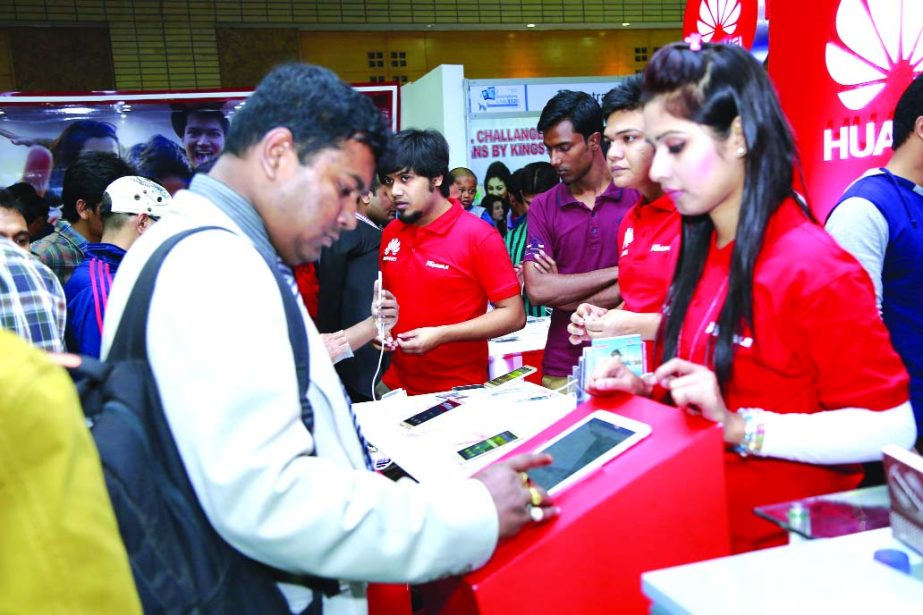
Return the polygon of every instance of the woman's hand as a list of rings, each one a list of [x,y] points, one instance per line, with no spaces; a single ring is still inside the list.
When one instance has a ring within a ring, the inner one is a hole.
[[[606,338],[626,335],[637,334],[638,330],[636,323],[637,313],[619,309],[612,309],[586,319],[585,324],[586,335],[591,339]]]
[[[659,367],[654,374],[657,382],[669,391],[674,403],[691,414],[699,414],[712,421],[727,425],[730,417],[737,416],[730,412],[725,404],[715,373],[707,367],[674,357]]]
[[[567,328],[570,343],[576,345],[591,341],[591,337],[588,331],[588,322],[592,322],[606,315],[610,310],[592,305],[587,303],[581,303],[571,317],[571,322]]]
[[[652,383],[638,376],[625,365],[619,357],[612,357],[602,361],[588,380],[587,390],[593,396],[604,396],[622,392],[636,395],[649,396],[652,389]]]

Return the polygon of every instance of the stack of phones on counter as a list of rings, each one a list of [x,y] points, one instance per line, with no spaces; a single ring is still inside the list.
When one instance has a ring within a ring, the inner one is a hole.
[[[582,355],[573,370],[573,379],[576,385],[576,391],[578,403],[586,400],[588,396],[586,392],[590,378],[602,362],[613,357],[618,357],[626,367],[639,376],[647,372],[647,364],[646,347],[639,335],[628,335],[616,337],[595,339],[590,346],[584,347]]]

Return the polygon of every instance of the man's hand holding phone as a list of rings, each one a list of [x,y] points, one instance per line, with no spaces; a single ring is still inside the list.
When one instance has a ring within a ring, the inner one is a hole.
[[[374,283],[373,298],[370,310],[378,333],[373,341],[373,346],[379,350],[383,349],[387,352],[394,352],[398,347],[398,343],[389,333],[399,319],[399,305],[393,293],[380,287],[382,283],[380,272],[379,279]]]

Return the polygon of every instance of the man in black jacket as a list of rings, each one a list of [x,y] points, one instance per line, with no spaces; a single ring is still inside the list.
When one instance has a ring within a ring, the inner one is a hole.
[[[393,218],[391,205],[386,190],[382,190],[375,177],[373,188],[359,198],[356,211],[357,228],[342,233],[339,240],[330,247],[325,247],[316,266],[319,287],[317,327],[322,334],[346,331],[345,337],[349,337],[348,328],[369,318],[374,286],[379,270],[379,250],[383,227]],[[379,351],[370,344],[356,348],[352,339],[352,357],[348,352],[338,355],[335,367],[349,395],[354,402],[372,401],[373,380],[378,366]],[[378,375],[378,381],[388,364],[387,352]]]

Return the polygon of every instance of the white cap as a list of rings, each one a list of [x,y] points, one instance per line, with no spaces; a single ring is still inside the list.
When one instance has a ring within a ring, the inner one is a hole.
[[[111,183],[104,192],[104,199],[109,198],[112,213],[137,214],[144,213],[152,217],[159,218],[169,211],[172,203],[172,198],[165,188],[155,182],[139,176],[124,176]]]

